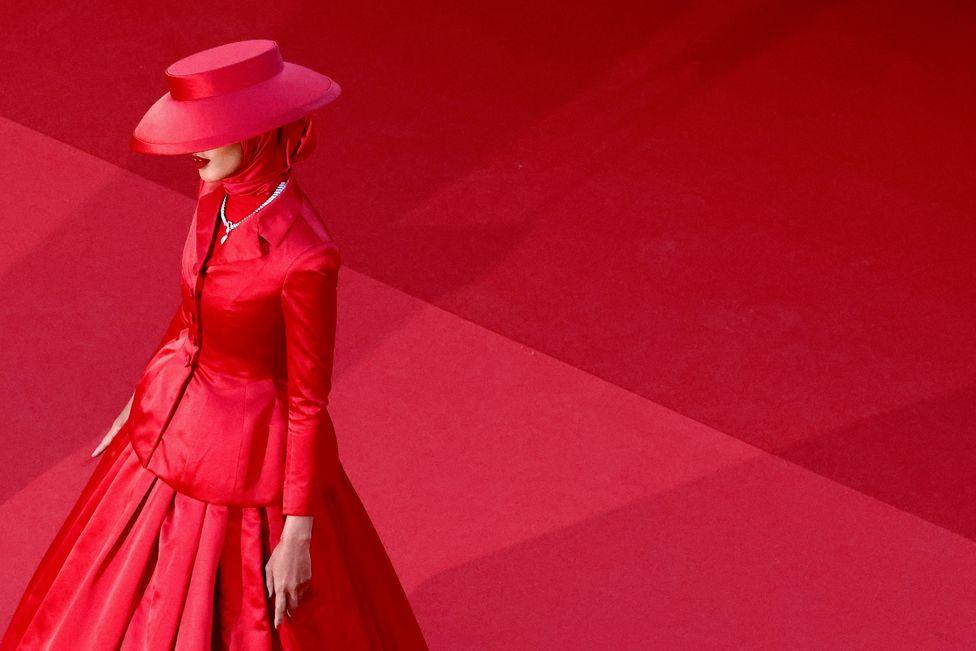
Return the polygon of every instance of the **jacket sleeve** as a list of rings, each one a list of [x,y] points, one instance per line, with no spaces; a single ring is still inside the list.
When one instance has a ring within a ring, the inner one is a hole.
[[[340,262],[339,250],[332,244],[325,243],[312,246],[298,255],[285,274],[281,296],[285,341],[288,417],[282,506],[284,514],[310,515],[323,497],[323,492],[338,479],[338,448],[333,423],[327,409],[332,377],[337,309],[337,279]]]

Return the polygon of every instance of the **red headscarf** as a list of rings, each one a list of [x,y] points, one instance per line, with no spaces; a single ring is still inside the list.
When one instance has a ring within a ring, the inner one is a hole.
[[[241,141],[243,156],[241,164],[235,173],[218,181],[229,195],[256,195],[264,198],[272,192],[280,182],[290,177],[292,164],[304,159],[314,150],[316,139],[311,117],[307,115],[302,118],[254,137]]]

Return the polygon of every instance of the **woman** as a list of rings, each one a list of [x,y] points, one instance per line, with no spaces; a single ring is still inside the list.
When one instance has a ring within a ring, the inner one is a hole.
[[[337,98],[340,87],[328,77],[282,60],[275,42],[260,40],[227,44],[188,56],[166,69],[169,91],[144,115],[131,140],[136,152],[192,155],[201,175],[196,208],[182,254],[181,302],[127,404],[94,453],[100,461],[30,581],[0,644],[0,649],[245,649],[427,649],[394,568],[341,464],[327,404],[331,381],[340,253],[320,217],[301,190],[291,167],[314,150],[315,134],[309,112]]]

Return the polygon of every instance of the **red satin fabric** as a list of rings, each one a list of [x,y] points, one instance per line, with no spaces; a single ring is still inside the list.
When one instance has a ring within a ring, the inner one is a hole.
[[[328,403],[331,384],[340,255],[319,215],[303,193],[289,165],[309,147],[308,122],[251,141],[241,173],[230,179],[241,206],[262,200],[264,191],[288,167],[286,189],[270,204],[231,233],[225,245],[217,242],[223,231],[217,212],[225,193],[222,188],[202,189],[181,256],[181,302],[138,382],[129,419],[101,461],[35,573],[0,645],[0,649],[183,649],[224,648],[247,649],[427,649],[424,639],[390,561],[341,465]],[[273,602],[265,593],[263,570],[287,514],[312,515],[312,588],[280,630],[273,630]]]
[[[274,629],[274,603],[265,592],[263,568],[280,536],[284,519],[280,507],[239,508],[206,503],[179,492],[141,466],[129,442],[129,429],[126,425],[100,458],[95,470],[32,577],[0,644],[0,650],[97,651],[199,651],[213,649],[245,651],[280,650],[426,650],[427,646],[380,539],[344,471],[315,514],[310,550],[312,569],[311,587],[297,608]]]

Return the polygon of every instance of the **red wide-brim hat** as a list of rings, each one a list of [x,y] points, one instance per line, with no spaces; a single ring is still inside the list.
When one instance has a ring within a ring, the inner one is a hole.
[[[260,39],[228,43],[192,54],[170,65],[165,72],[169,91],[153,104],[136,126],[130,142],[131,149],[139,153],[172,155],[200,152],[243,140],[298,119],[335,99],[342,92],[339,84],[327,76],[300,65],[283,61],[276,41]]]

